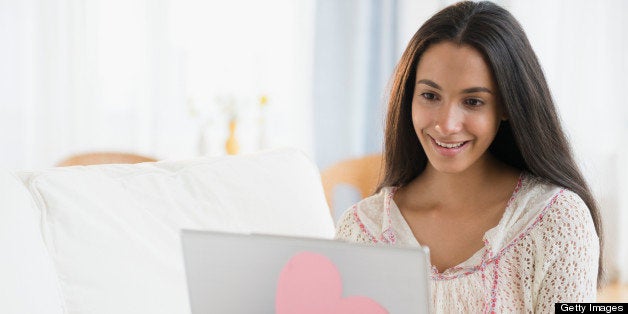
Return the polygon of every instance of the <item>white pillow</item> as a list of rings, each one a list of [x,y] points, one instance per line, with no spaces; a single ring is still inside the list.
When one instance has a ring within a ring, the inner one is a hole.
[[[132,165],[107,165],[59,168],[24,175],[23,180],[36,200],[42,214],[44,239],[58,273],[68,313],[187,313],[189,309],[179,238],[179,229],[206,229],[239,232],[255,232],[329,238],[334,236],[334,227],[323,194],[318,171],[312,162],[301,153],[293,150],[278,150],[246,156],[198,159],[182,162],[167,162]]]
[[[40,218],[37,210],[28,192],[17,178],[7,171],[0,171],[0,313],[50,313],[55,314],[62,313],[62,307],[57,278],[51,261],[42,240],[40,229]]]

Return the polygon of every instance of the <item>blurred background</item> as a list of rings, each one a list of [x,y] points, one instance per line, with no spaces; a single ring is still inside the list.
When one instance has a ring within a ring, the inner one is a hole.
[[[411,36],[428,17],[454,1],[416,0],[264,0],[0,0],[0,168],[18,169],[51,167],[72,154],[95,151],[130,152],[162,160],[252,152],[273,147],[290,146],[300,148],[323,169],[345,159],[381,152],[383,120],[387,84],[394,67]],[[609,278],[628,282],[628,149],[628,76],[628,2],[619,0],[591,1],[497,0],[520,20],[542,64],[576,156],[602,207],[607,243],[607,265]],[[342,191],[339,206],[346,208],[360,197],[349,189]]]

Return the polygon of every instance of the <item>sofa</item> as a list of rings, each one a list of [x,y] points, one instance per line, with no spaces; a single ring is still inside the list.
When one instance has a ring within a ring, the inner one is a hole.
[[[0,248],[0,313],[190,313],[180,241],[180,229],[211,230],[244,233],[252,232],[333,239],[334,226],[323,192],[317,167],[301,152],[291,149],[279,149],[247,155],[149,163],[61,167],[29,171],[0,171]]]

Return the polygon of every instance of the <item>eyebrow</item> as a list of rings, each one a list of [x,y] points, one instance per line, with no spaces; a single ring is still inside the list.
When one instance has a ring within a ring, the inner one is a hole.
[[[492,94],[494,93],[489,89],[485,87],[472,87],[462,90],[462,93],[468,94],[469,93],[484,92]],[[422,79],[418,81],[417,80],[417,85],[420,84],[424,84],[436,89],[441,90],[443,89],[436,83],[430,80],[426,79]]]

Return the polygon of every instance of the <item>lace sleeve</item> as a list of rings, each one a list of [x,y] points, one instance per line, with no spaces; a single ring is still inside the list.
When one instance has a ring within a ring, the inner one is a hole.
[[[554,202],[548,210],[541,224],[539,239],[544,243],[541,256],[542,273],[537,272],[540,278],[537,288],[536,312],[541,313],[554,312],[554,303],[561,302],[595,302],[597,281],[599,250],[599,241],[588,208],[577,194],[569,191],[564,191],[556,197]]]
[[[368,236],[368,235],[364,233],[360,225],[359,219],[357,219],[357,206],[354,206],[345,211],[341,218],[340,218],[336,227],[336,239],[345,241],[349,242],[360,243],[370,243],[372,242]]]

